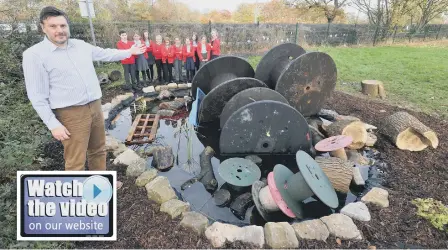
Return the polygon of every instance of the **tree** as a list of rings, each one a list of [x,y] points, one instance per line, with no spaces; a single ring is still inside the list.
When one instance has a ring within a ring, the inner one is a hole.
[[[327,26],[326,37],[330,36],[329,35],[330,26],[334,21],[337,17],[344,16],[344,12],[343,8],[348,4],[348,0],[290,0],[286,0],[286,3],[297,7],[298,8],[305,6],[308,6],[309,9],[316,9],[322,11],[325,16],[327,20]]]
[[[239,23],[253,23],[254,21],[254,12],[256,5],[254,4],[248,4],[244,3],[246,4],[240,4],[237,9],[233,16],[234,21],[238,22]]]
[[[417,0],[416,4],[419,10],[420,14],[420,16],[415,26],[415,33],[416,33],[422,29],[432,20],[437,17],[439,17],[443,14],[448,11],[448,0]]]

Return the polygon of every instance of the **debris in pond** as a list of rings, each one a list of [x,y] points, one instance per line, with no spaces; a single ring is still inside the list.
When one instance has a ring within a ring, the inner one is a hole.
[[[171,110],[159,110],[158,109],[157,114],[163,117],[173,117],[176,112],[177,111]]]
[[[161,92],[160,90],[159,96],[158,94],[157,100],[160,100],[169,99],[173,97],[174,97],[174,95],[171,91],[167,90],[162,90]]]
[[[235,216],[241,220],[245,219],[246,212],[248,208],[254,205],[253,199],[252,198],[252,194],[249,192],[243,194],[239,196],[231,203],[230,208],[230,209]]]
[[[221,188],[220,190],[216,191],[213,195],[215,203],[218,207],[224,207],[230,203],[231,199],[231,194],[227,189],[223,189]]]
[[[179,98],[169,102],[163,102],[159,104],[159,108],[162,109],[169,110],[173,110],[175,111],[180,109],[186,105],[186,103],[185,99],[181,98]]]
[[[136,117],[132,125],[127,138],[125,142],[127,146],[128,145],[143,144],[152,143],[155,139],[157,132],[158,125],[160,116],[157,114],[140,114],[136,116]]]
[[[218,182],[215,178],[211,160],[215,153],[213,149],[209,146],[207,146],[200,155],[200,161],[201,171],[198,176],[186,181],[185,183],[181,185],[182,189],[183,190],[184,190],[196,182],[199,181],[203,184],[206,190],[211,193],[214,193],[218,186]]]
[[[174,157],[173,153],[172,148],[171,146],[167,146],[163,147],[158,147],[153,151],[153,155],[152,166],[158,169],[158,170],[165,171],[173,166],[174,161]]]

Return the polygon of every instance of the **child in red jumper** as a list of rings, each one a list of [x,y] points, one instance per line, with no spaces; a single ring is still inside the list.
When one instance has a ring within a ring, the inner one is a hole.
[[[136,84],[136,72],[135,57],[133,56],[129,56],[131,57],[125,59],[121,61],[124,71],[125,84],[124,87],[125,90],[130,90],[132,85]],[[126,32],[124,31],[120,31],[119,33],[120,37],[120,41],[117,42],[117,49],[123,50],[127,50],[131,48],[132,47],[134,43],[132,41],[128,41],[127,39],[128,37]]]
[[[179,83],[183,82],[182,72],[183,56],[183,48],[181,42],[179,38],[175,38],[175,43],[173,47],[174,47],[175,57],[174,66],[175,72],[176,82]]]
[[[156,36],[156,41],[153,48],[153,53],[155,60],[157,71],[158,82],[161,83],[163,78],[162,77],[163,64],[162,63],[162,54],[163,42],[161,34]]]
[[[162,54],[163,72],[165,83],[166,84],[167,84],[173,81],[172,70],[175,57],[175,53],[174,48],[170,43],[170,40],[167,36],[165,39],[165,44],[162,48]]]
[[[210,44],[207,43],[207,39],[206,36],[202,36],[201,41],[202,42],[198,43],[197,51],[200,61],[200,68],[202,68],[210,59],[210,53],[211,49]]]
[[[218,38],[218,34],[216,30],[214,28],[211,33],[212,37],[211,46],[211,60],[212,60],[220,56],[221,52],[220,45],[220,41]]]
[[[185,68],[187,76],[187,82],[191,84],[195,71],[195,64],[196,60],[195,55],[196,49],[191,42],[189,38],[185,38],[185,44],[183,48],[183,61],[185,64]]]
[[[154,43],[149,37],[149,32],[146,30],[144,30],[143,35],[143,39],[147,48],[146,53],[147,51],[147,60],[149,68],[150,69],[146,71],[147,76],[150,83],[154,80],[154,70],[155,58],[153,54],[154,44]]]
[[[139,83],[143,86],[145,85],[146,81],[146,72],[149,68],[147,60],[148,56],[146,52],[145,53],[138,55],[134,56],[136,57],[136,63],[137,83]],[[138,46],[143,45],[144,45],[144,41],[141,38],[137,30],[134,34],[134,44]],[[141,72],[142,72],[143,80],[144,81],[140,83],[139,77],[140,73]],[[144,46],[145,51],[146,50],[146,46]]]

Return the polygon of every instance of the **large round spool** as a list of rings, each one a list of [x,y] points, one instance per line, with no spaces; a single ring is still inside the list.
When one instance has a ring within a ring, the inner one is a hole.
[[[208,94],[212,89],[225,82],[239,77],[249,77],[253,78],[255,74],[254,70],[250,64],[244,59],[239,57],[233,56],[222,56],[210,61],[201,67],[195,75],[192,81],[192,92],[195,96],[198,87],[205,93],[203,94]]]
[[[232,114],[226,122],[222,129],[219,142],[221,154],[269,154],[273,153],[282,154],[293,154],[299,150],[309,151],[311,147],[311,143],[308,124],[303,116],[296,110],[290,106],[284,103],[275,101],[258,101],[245,105]]]
[[[291,62],[293,60],[306,53],[304,49],[296,44],[290,43],[285,43],[276,46],[267,52],[262,58],[257,66],[256,70],[255,77],[260,80],[267,84],[270,89],[275,89],[278,80],[283,71],[288,68],[288,66]]]
[[[255,87],[244,90],[240,92],[235,95],[227,102],[222,110],[220,117],[220,126],[222,129],[225,123],[232,114],[240,108],[250,103],[258,101],[267,100],[278,101],[289,105],[288,101],[280,94],[277,92],[268,88],[259,87]]]
[[[249,88],[258,87],[263,88],[267,88],[266,84],[259,80],[254,78],[244,77],[238,77],[219,84],[210,91],[204,98],[201,103],[199,110],[198,118],[199,122],[210,122],[219,119],[224,107],[234,95]]]
[[[275,90],[284,96],[292,106],[298,110],[303,116],[310,116],[316,114],[320,111],[326,100],[330,97],[336,86],[337,74],[336,66],[333,60],[328,54],[321,52],[309,52],[300,56],[289,64],[287,69],[283,71],[278,79]]]

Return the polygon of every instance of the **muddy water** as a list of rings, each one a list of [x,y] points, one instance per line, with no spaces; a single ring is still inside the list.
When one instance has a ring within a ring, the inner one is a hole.
[[[252,224],[261,225],[265,223],[253,205],[248,209],[245,216],[241,219],[234,215],[229,207],[220,207],[216,206],[213,196],[205,190],[204,186],[198,181],[182,191],[180,186],[200,172],[199,156],[206,146],[210,146],[215,150],[215,154],[211,161],[218,184],[218,190],[226,182],[217,174],[219,163],[233,156],[220,156],[219,149],[219,123],[202,124],[196,134],[185,126],[186,121],[183,119],[178,121],[160,120],[156,140],[152,145],[129,146],[136,151],[145,151],[154,146],[171,146],[175,157],[174,167],[165,172],[158,172],[162,176],[166,176],[180,199],[190,203],[192,211],[200,212],[213,221],[218,221],[242,226]],[[376,167],[380,162],[375,158],[376,163],[374,166],[358,166],[361,170],[367,188],[351,186],[349,194],[337,194],[341,205],[336,209],[330,209],[319,201],[311,198],[304,201],[307,218],[318,218],[338,211],[346,204],[360,200],[361,196],[371,187],[379,185],[381,181],[380,174]],[[134,119],[134,106],[129,107],[121,112],[112,129],[108,130],[109,134],[124,142]],[[271,156],[267,155],[261,157],[263,161],[261,169],[262,179],[266,177],[276,164],[282,164],[289,167],[294,172],[298,171],[294,155]],[[230,190],[233,198],[245,192],[250,192],[250,187],[237,190]],[[378,156],[371,152],[364,152],[365,156],[373,159]],[[147,167],[151,168],[152,157],[148,157]],[[278,221],[286,221],[286,217],[277,217]],[[155,105],[147,109],[156,111]],[[245,157],[241,155],[232,157]]]

